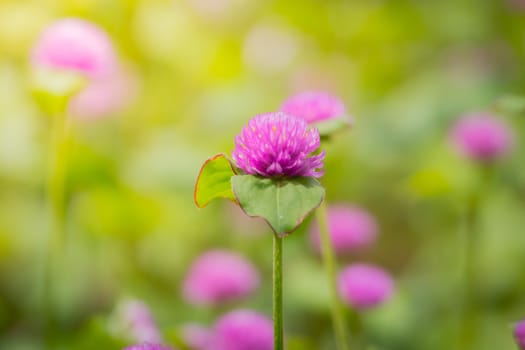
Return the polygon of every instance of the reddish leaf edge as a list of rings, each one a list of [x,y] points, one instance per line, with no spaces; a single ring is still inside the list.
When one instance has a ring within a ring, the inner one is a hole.
[[[239,169],[234,165],[232,160],[225,154],[223,153],[219,153],[205,160],[203,164],[200,168],[195,184],[194,188],[193,197],[195,205],[199,208],[203,208],[207,206],[211,201],[206,203],[202,205],[199,204],[197,200],[197,195],[199,183],[200,178],[203,170],[209,162],[210,162],[219,158],[224,157],[228,162],[234,174],[235,175],[239,175]],[[234,203],[238,205],[238,201],[236,200],[232,200]]]

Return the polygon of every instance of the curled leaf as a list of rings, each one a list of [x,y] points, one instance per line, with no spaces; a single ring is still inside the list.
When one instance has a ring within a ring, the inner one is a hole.
[[[200,208],[204,207],[215,198],[226,198],[235,201],[235,197],[232,191],[230,179],[236,174],[234,167],[228,158],[223,154],[218,154],[205,161],[201,168],[195,184],[194,193],[194,203]]]

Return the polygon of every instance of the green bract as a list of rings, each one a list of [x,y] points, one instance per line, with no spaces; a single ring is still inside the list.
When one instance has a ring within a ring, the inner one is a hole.
[[[263,178],[250,175],[237,175],[232,177],[232,188],[239,204],[247,215],[260,217],[266,220],[276,234],[282,236],[292,232],[300,225],[307,215],[320,205],[324,197],[325,193],[324,189],[315,178],[309,177],[301,177],[286,179]]]
[[[234,167],[224,154],[218,154],[206,160],[201,169],[196,182],[194,192],[194,201],[199,208],[205,207],[211,200],[218,198],[226,198],[231,200],[235,200],[231,187],[230,181],[231,177],[235,175]]]

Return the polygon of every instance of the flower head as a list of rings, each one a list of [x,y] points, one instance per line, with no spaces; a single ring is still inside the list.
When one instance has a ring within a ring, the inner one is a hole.
[[[91,80],[85,87],[73,97],[69,105],[69,109],[72,115],[84,120],[89,120],[102,118],[117,113],[126,107],[136,94],[138,89],[138,82],[130,73],[122,68],[116,68],[114,71],[103,77]]]
[[[67,18],[55,22],[45,29],[38,40],[32,52],[32,61],[35,66],[40,66],[57,69],[72,70],[83,74],[91,78],[104,76],[113,70],[116,62],[116,58],[113,46],[106,33],[101,29],[95,25],[85,20],[74,18]]]
[[[512,147],[513,138],[513,134],[510,128],[501,120],[487,113],[477,113],[473,114],[468,114],[460,119],[454,126],[451,133],[451,140],[460,153],[472,159],[483,162],[489,162],[497,159],[509,153]]]
[[[137,300],[128,300],[121,303],[117,311],[117,319],[116,321],[122,333],[126,334],[127,338],[133,339],[135,341],[141,343],[147,342],[156,343],[160,343],[162,338],[155,322],[147,305],[141,301]]]
[[[124,350],[172,350],[172,348],[170,347],[159,344],[147,343],[142,343],[144,344],[139,344],[130,346],[123,349]]]
[[[521,321],[514,325],[514,336],[517,344],[521,350],[525,350],[525,320],[521,320]]]
[[[216,323],[213,328],[212,340],[213,350],[273,350],[273,322],[264,315],[248,310],[238,310],[229,313],[221,317]]]
[[[334,250],[337,255],[341,256],[367,246],[374,242],[377,236],[377,224],[375,218],[366,211],[358,207],[341,204],[329,206],[327,215],[329,231],[330,236]],[[318,225],[314,224],[312,227],[310,237],[313,248],[320,253],[320,241]]]
[[[281,110],[286,113],[303,118],[306,122],[311,123],[327,120],[343,116],[346,112],[344,103],[337,97],[325,92],[310,91],[297,94],[287,99],[281,107]]]
[[[389,274],[382,269],[373,265],[363,264],[355,264],[346,268],[339,274],[338,281],[338,289],[342,300],[360,310],[367,309],[379,305],[391,297],[394,287],[393,281]]]
[[[226,251],[214,250],[201,255],[193,264],[190,268],[183,285],[183,293],[186,300],[192,304],[213,305],[228,302],[245,297],[254,292],[260,282],[259,274],[253,265],[241,256]]]
[[[320,138],[317,129],[308,127],[307,123],[301,118],[281,112],[258,115],[251,119],[248,124],[235,139],[235,148],[231,154],[238,167],[248,174],[266,177],[293,177],[306,176],[320,177],[324,174],[322,170],[324,163],[324,151],[317,155],[310,155],[320,147]]]

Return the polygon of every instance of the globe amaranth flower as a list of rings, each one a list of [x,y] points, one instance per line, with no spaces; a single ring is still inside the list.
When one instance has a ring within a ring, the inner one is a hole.
[[[38,67],[50,68],[75,71],[91,78],[99,78],[107,75],[113,70],[116,63],[116,57],[113,46],[107,34],[101,29],[95,25],[87,21],[76,18],[65,18],[57,21],[53,23],[42,32],[32,52],[32,64]]]
[[[248,124],[235,139],[235,148],[232,153],[232,157],[238,167],[248,174],[274,178],[285,177],[322,177],[324,160],[325,155],[324,151],[316,155],[310,154],[320,147],[320,137],[316,128],[310,128],[304,119],[281,112],[258,115],[251,119]]]
[[[123,349],[124,350],[172,350],[172,348],[171,347],[159,344],[149,343],[142,343],[144,344],[139,344],[130,346]]]
[[[521,350],[525,350],[525,320],[520,321],[514,325],[514,337],[516,342],[518,346]]]
[[[309,123],[314,123],[340,117],[346,114],[345,104],[337,97],[326,92],[318,91],[307,91],[292,96],[285,101],[281,107],[282,111],[288,114],[300,117]]]
[[[139,300],[126,300],[119,305],[117,312],[117,320],[118,326],[122,333],[128,338],[139,343],[160,343],[162,339],[161,335],[150,311],[150,310],[146,304]]]
[[[365,210],[355,206],[343,204],[336,204],[328,207],[327,216],[329,232],[334,251],[338,256],[342,256],[368,246],[374,242],[377,236],[377,224],[375,218]],[[313,224],[310,233],[310,239],[312,246],[317,252],[321,251],[319,231],[318,224]]]
[[[210,350],[269,350],[273,349],[273,322],[265,316],[256,312],[248,310],[235,310],[221,317],[214,326],[212,332],[212,340]]]
[[[487,113],[472,113],[464,116],[453,126],[450,137],[453,144],[460,153],[467,157],[480,162],[490,162],[502,157],[511,151],[513,143],[513,134],[508,125],[501,120]]]
[[[204,326],[199,324],[191,323],[183,326],[181,331],[181,335],[184,342],[187,345],[193,350],[209,350],[209,347],[212,346],[211,339],[211,330]]]
[[[115,70],[104,77],[90,80],[86,87],[72,97],[69,106],[69,112],[75,117],[85,120],[93,120],[113,115],[124,109],[138,92],[138,80],[133,76],[131,72],[122,68],[115,68]]]
[[[259,273],[251,263],[239,255],[226,251],[214,250],[205,253],[198,258],[189,269],[183,285],[183,295],[188,302],[199,305],[215,305],[232,301],[246,297],[255,291],[259,285],[260,281]]]
[[[359,263],[352,265],[346,268],[339,274],[338,281],[338,287],[339,293],[343,301],[357,309],[362,310],[374,307],[381,304],[392,296],[394,288],[394,284],[392,278],[387,272],[380,268],[372,265]]]

